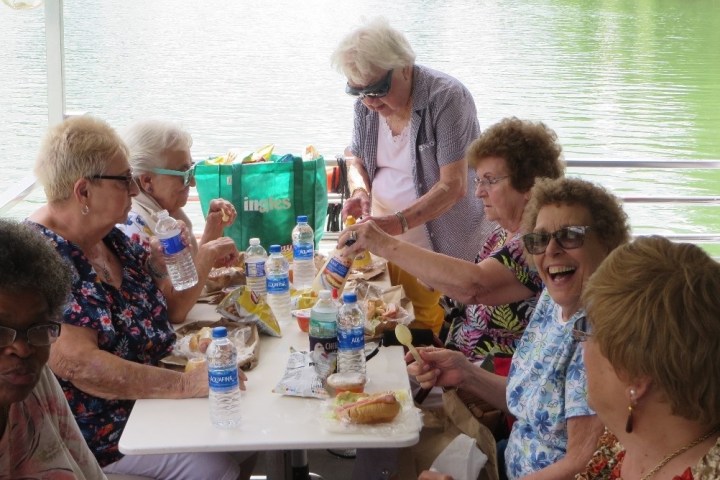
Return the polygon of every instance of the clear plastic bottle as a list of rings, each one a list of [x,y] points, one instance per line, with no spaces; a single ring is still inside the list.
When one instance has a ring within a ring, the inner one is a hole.
[[[337,366],[338,374],[343,376],[360,377],[363,383],[366,379],[366,369],[364,347],[364,326],[365,314],[358,304],[355,292],[344,292],[343,297],[344,304],[339,308],[337,329],[338,343],[338,353]]]
[[[336,355],[337,351],[337,323],[338,307],[332,299],[330,290],[321,290],[317,301],[311,310],[309,332],[310,352],[318,352]]]
[[[169,215],[168,210],[161,210],[157,215],[156,233],[163,247],[165,254],[165,259],[167,270],[174,288],[178,291],[184,290],[192,287],[197,284],[198,280],[197,273],[190,249],[185,246],[182,240],[181,231],[175,219]]]
[[[241,422],[241,392],[239,386],[239,380],[237,362],[237,351],[235,346],[227,337],[227,331],[226,327],[221,326],[213,328],[212,335],[212,341],[206,351],[208,366],[210,418],[212,424],[219,428],[228,429],[240,427]]]
[[[260,296],[264,296],[267,292],[265,266],[266,268],[266,261],[268,257],[267,253],[260,243],[260,238],[250,238],[249,245],[245,255],[245,266],[246,286]]]
[[[308,223],[308,217],[304,215],[297,216],[297,224],[292,231],[293,257],[293,284],[296,289],[300,290],[310,288],[315,278],[314,251],[314,233],[312,228]]]
[[[265,266],[267,295],[266,300],[278,322],[291,322],[291,316],[290,289],[289,274],[289,263],[282,253],[280,245],[270,245],[270,255],[267,260]]]

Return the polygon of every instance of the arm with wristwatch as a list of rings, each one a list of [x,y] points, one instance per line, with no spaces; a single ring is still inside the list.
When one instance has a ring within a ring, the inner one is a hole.
[[[440,180],[430,188],[427,192],[406,208],[391,215],[376,217],[371,216],[371,199],[372,189],[361,159],[353,157],[352,161],[348,162],[348,178],[351,194],[343,209],[343,220],[349,215],[365,220],[371,219],[383,230],[391,235],[398,235],[438,217],[450,209],[460,198],[464,197],[467,187],[467,164],[463,161],[457,161],[440,167]]]

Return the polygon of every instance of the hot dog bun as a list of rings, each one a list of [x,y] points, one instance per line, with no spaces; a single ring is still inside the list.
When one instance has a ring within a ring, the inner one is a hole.
[[[336,409],[336,414],[340,419],[356,424],[373,424],[390,422],[397,416],[401,409],[401,405],[393,393],[382,393],[371,395],[345,392],[338,395],[339,403],[343,401],[343,398],[349,399],[356,398],[357,400],[344,403]]]

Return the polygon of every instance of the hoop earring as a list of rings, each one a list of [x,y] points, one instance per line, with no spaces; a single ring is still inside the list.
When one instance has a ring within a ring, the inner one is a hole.
[[[84,215],[88,215],[90,211],[90,210],[87,204],[86,204],[82,206],[81,210],[81,214]]]
[[[628,417],[626,423],[625,429],[626,433],[632,433],[633,429],[633,404],[635,403],[635,399],[634,399],[636,392],[633,388],[630,391],[631,400],[630,398],[630,403],[628,406]]]

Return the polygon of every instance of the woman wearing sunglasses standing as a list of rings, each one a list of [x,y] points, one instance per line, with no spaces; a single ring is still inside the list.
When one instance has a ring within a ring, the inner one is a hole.
[[[353,158],[349,165],[350,198],[345,203],[343,214],[365,219],[372,218],[383,231],[427,249],[471,262],[495,226],[484,218],[481,202],[475,196],[469,180],[473,175],[464,156],[466,148],[480,133],[474,101],[469,91],[457,80],[443,73],[415,64],[415,54],[405,37],[380,17],[351,32],[342,40],[332,56],[332,64],[347,77],[346,93],[358,97],[354,111],[354,128],[349,152]],[[419,325],[438,333],[443,321],[443,311],[438,304],[440,294],[425,287],[412,276],[390,264],[391,281],[395,284],[401,283],[412,302]]]
[[[581,306],[581,293],[590,276],[610,252],[630,239],[627,217],[615,198],[600,187],[579,179],[538,180],[524,215],[525,234],[522,239],[546,287],[513,357],[508,378],[495,375],[471,363],[460,353],[447,350],[421,349],[424,365],[410,364],[407,369],[424,386],[463,387],[516,417],[504,454],[506,475],[509,479],[548,480],[571,479],[584,468],[593,453],[603,426],[587,403],[587,385],[581,349],[572,332],[576,321],[585,316]],[[436,473],[424,472],[421,478],[425,480],[448,478]]]
[[[237,214],[233,204],[223,199],[215,199],[210,204],[204,231],[199,243],[192,233],[192,223],[182,208],[187,204],[190,187],[195,185],[194,166],[191,155],[192,138],[189,133],[173,122],[161,120],[143,120],[132,125],[121,134],[129,150],[129,160],[139,192],[132,200],[132,208],[125,222],[117,225],[126,235],[149,250],[151,238],[155,233],[156,213],[166,209],[172,218],[185,222],[199,280],[196,286],[180,292],[175,292],[169,279],[162,280],[161,287],[169,302],[171,320],[181,322],[196,302],[202,291],[209,273],[213,267],[220,267],[237,258],[237,253],[233,239],[223,236],[223,229],[235,221]]]

